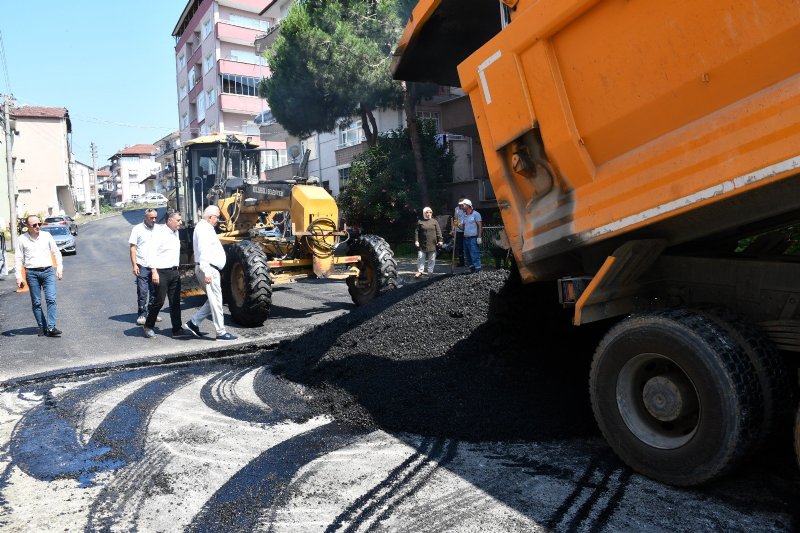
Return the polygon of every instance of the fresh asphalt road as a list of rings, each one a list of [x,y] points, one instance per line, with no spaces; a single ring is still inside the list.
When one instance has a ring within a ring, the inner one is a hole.
[[[144,339],[141,327],[136,325],[136,291],[130,264],[127,242],[132,225],[142,222],[143,210],[132,211],[79,226],[77,254],[64,256],[64,277],[57,285],[58,327],[64,332],[61,338],[38,337],[28,292],[16,293],[13,273],[0,280],[0,383],[87,368],[166,359],[224,350],[264,347],[297,335],[306,329],[346,312],[354,307],[343,281],[317,280],[274,286],[271,316],[262,327],[241,329],[231,321],[226,308],[226,328],[240,338],[235,341],[214,341],[207,338],[171,338],[168,302],[161,313],[162,321],[157,324],[158,335],[153,339]],[[182,320],[186,322],[204,301],[203,296],[188,298],[182,304]],[[205,321],[200,329],[214,337],[211,321]]]
[[[4,531],[471,531],[792,531],[798,529],[797,475],[768,462],[745,468],[708,488],[679,490],[636,475],[618,461],[599,437],[545,441],[495,441],[475,442],[350,427],[311,410],[305,401],[315,392],[272,375],[270,351],[257,349],[353,309],[343,282],[309,282],[275,289],[273,315],[261,329],[230,328],[241,340],[232,344],[246,354],[167,363],[217,348],[218,341],[171,339],[168,322],[155,340],[144,339],[135,323],[135,292],[125,244],[131,224],[142,219],[139,211],[81,226],[78,255],[65,257],[65,278],[59,284],[60,340],[37,336],[27,294],[13,293],[13,276],[0,283],[0,528]],[[201,297],[184,302],[184,320],[202,301]],[[135,362],[127,368],[102,368]]]

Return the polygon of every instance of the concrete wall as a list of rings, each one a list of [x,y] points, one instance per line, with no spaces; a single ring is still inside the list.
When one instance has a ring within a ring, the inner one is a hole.
[[[67,143],[67,128],[65,119],[17,117],[16,128],[20,134],[14,138],[13,152],[15,159],[15,179],[19,195],[17,203],[18,216],[22,217],[28,214],[38,214],[46,216],[61,213],[74,214],[74,207],[70,195],[58,195],[57,187],[69,187],[69,153]]]

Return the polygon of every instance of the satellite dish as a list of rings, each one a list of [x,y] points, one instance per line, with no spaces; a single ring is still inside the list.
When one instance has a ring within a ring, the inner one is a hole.
[[[296,145],[293,145],[288,148],[288,154],[290,158],[294,161],[295,160],[300,156],[301,150],[300,146]]]

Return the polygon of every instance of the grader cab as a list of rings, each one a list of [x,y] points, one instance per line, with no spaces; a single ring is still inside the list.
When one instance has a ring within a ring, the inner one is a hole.
[[[313,179],[300,176],[285,181],[270,181],[265,170],[277,157],[276,150],[262,149],[238,136],[215,134],[191,140],[175,153],[177,184],[173,208],[181,212],[185,223],[181,233],[181,267],[185,295],[202,292],[194,277],[194,260],[192,246],[193,229],[207,206],[216,204],[221,212],[217,232],[226,251],[227,261],[222,273],[223,295],[234,321],[244,326],[260,326],[270,314],[273,284],[289,283],[302,279],[341,279],[346,281],[350,295],[356,305],[363,305],[379,294],[396,287],[396,264],[393,253],[386,241],[378,236],[366,235],[351,239],[346,229],[339,227],[338,207],[333,197]]]

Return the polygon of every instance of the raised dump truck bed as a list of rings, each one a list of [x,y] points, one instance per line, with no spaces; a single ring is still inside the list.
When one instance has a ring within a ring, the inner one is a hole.
[[[758,448],[788,412],[787,358],[777,352],[800,352],[800,262],[792,250],[791,231],[769,232],[800,221],[800,5],[795,1],[754,2],[731,0],[652,2],[641,0],[506,0],[499,2],[468,0],[423,0],[417,5],[396,52],[394,72],[398,79],[460,85],[470,98],[489,174],[522,281],[556,281],[564,304],[575,306],[574,324],[621,318],[597,349],[591,379],[592,404],[602,432],[623,459],[644,474],[675,484],[696,484],[712,479]]]

